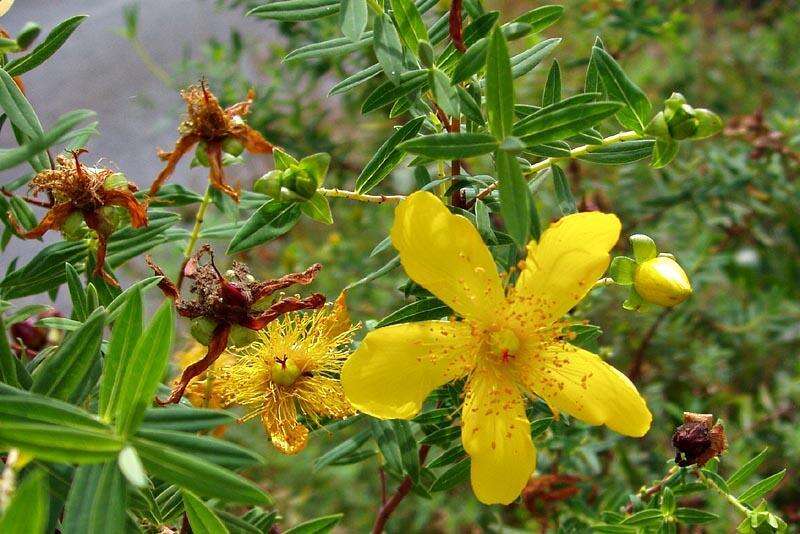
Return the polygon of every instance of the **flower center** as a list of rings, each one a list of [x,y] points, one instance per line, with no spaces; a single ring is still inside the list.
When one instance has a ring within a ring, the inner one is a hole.
[[[489,342],[493,352],[500,354],[504,363],[508,362],[509,358],[513,357],[513,356],[520,347],[520,341],[514,332],[507,328],[503,328],[490,334]]]
[[[287,387],[292,385],[300,375],[301,371],[297,365],[291,360],[286,355],[281,358],[276,357],[271,370],[271,378],[272,382],[280,386]]]

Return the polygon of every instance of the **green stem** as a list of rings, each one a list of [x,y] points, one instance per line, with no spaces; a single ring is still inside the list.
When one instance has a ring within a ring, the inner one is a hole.
[[[555,163],[561,160],[565,160],[574,159],[607,146],[619,143],[624,141],[638,139],[642,138],[641,134],[634,131],[626,131],[604,138],[600,144],[588,145],[583,145],[570,150],[569,156],[560,158],[553,157],[547,158],[532,165],[524,174],[528,179],[541,171],[546,169]],[[477,195],[476,199],[482,199],[496,189],[498,183],[494,183],[484,189]]]
[[[184,250],[183,259],[178,277],[178,281],[177,285],[180,290],[184,276],[184,269],[190,257],[193,253],[201,232],[202,226],[207,209],[211,202],[211,196],[212,186],[209,184],[206,189],[203,199],[201,201],[200,206],[196,214],[193,228],[186,246]]]
[[[373,11],[379,15],[382,15],[384,12],[383,8],[377,0],[367,0],[368,5]]]
[[[721,495],[737,509],[746,516],[750,513],[750,509],[742,503],[736,497],[720,488],[715,482],[704,475],[700,469],[696,469],[696,473],[701,482],[708,488],[715,491]]]
[[[148,70],[166,86],[170,88],[174,87],[173,82],[168,72],[159,65],[156,62],[145,48],[139,39],[135,37],[129,39],[134,51]]]
[[[327,188],[321,188],[316,190],[325,197],[334,198],[343,198],[361,202],[377,204],[399,202],[405,199],[405,196],[401,195],[370,195],[362,194],[352,191],[343,190],[336,188],[329,189]]]

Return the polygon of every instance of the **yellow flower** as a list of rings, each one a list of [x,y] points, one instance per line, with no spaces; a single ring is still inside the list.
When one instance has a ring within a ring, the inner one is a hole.
[[[468,376],[462,416],[462,442],[471,459],[471,484],[478,499],[485,503],[509,503],[518,496],[534,470],[536,456],[525,411],[525,395],[536,395],[545,400],[556,415],[562,411],[593,425],[604,424],[623,435],[644,436],[653,418],[633,384],[624,375],[593,354],[565,342],[564,324],[557,321],[585,295],[609,265],[609,252],[618,239],[621,226],[616,216],[593,212],[566,216],[543,233],[539,242],[528,244],[528,256],[516,285],[505,294],[491,254],[468,219],[452,214],[433,194],[418,191],[398,206],[391,238],[408,275],[456,311],[464,320],[417,322],[386,327],[370,332],[344,365],[341,378],[348,400],[360,411],[379,418],[413,418],[431,390],[453,380]]]
[[[225,368],[219,379],[226,405],[240,405],[248,410],[243,421],[260,415],[266,431],[276,448],[284,454],[295,454],[303,450],[307,443],[309,429],[297,419],[302,415],[306,421],[316,424],[322,418],[344,418],[356,412],[346,399],[338,376],[347,354],[347,348],[357,328],[350,323],[342,295],[333,306],[308,314],[293,313],[269,324],[265,329],[258,332],[258,339],[247,347],[230,350],[238,357],[235,363]]]
[[[223,404],[218,380],[223,368],[233,363],[235,358],[231,353],[226,351],[220,357],[213,366],[193,379],[186,390],[186,396],[194,406],[213,408],[220,408]],[[175,356],[179,369],[183,369],[202,358],[206,354],[208,347],[194,341],[191,345]],[[180,379],[180,375],[173,380],[176,384]]]
[[[0,16],[5,15],[12,6],[14,2],[14,0],[0,0]]]
[[[667,307],[672,307],[686,300],[692,293],[692,288],[686,273],[673,257],[666,255],[660,255],[638,265],[634,275],[634,287],[636,291],[645,301]]]

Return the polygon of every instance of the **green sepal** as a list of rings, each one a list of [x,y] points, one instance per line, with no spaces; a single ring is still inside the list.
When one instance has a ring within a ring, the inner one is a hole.
[[[616,284],[628,286],[632,285],[634,281],[634,274],[637,266],[636,261],[631,258],[624,256],[618,256],[613,259],[609,268],[609,276],[613,279]]]
[[[655,258],[658,254],[658,250],[656,244],[650,237],[643,234],[633,234],[629,239],[636,263],[640,264],[648,260]]]
[[[632,285],[630,288],[629,294],[625,301],[623,302],[622,307],[627,310],[635,311],[639,309],[642,305],[644,301],[640,295],[636,292]]]

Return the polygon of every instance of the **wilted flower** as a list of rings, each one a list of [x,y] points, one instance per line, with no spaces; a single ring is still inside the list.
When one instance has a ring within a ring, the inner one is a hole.
[[[10,346],[21,356],[25,354],[30,357],[33,357],[45,347],[58,344],[63,336],[62,330],[35,325],[39,319],[51,317],[61,317],[60,312],[53,310],[49,310],[44,312],[39,313],[36,318],[32,317],[20,322],[12,324],[10,327],[11,336],[14,341]]]
[[[194,406],[213,408],[219,408],[223,406],[220,384],[218,379],[222,369],[235,361],[234,355],[228,351],[224,351],[213,365],[193,379],[186,388],[185,395]],[[185,368],[202,358],[206,353],[208,348],[194,340],[189,346],[175,356],[176,362],[181,369]],[[180,382],[180,377],[176,377],[175,381],[176,385]]]
[[[285,454],[296,454],[306,447],[308,435],[308,423],[316,423],[322,418],[344,418],[354,413],[354,409],[346,399],[338,375],[347,356],[347,348],[357,327],[351,325],[342,296],[332,309],[326,308],[307,314],[291,313],[271,323],[259,333],[256,341],[244,347],[231,350],[237,357],[235,363],[224,368],[218,379],[221,393],[228,405],[239,405],[249,410],[242,420],[260,416],[266,431],[276,448]],[[305,420],[305,424],[299,421],[301,415]]]
[[[102,277],[110,284],[117,285],[116,281],[104,271],[108,237],[121,225],[124,210],[129,215],[131,227],[137,228],[147,225],[146,208],[135,199],[136,186],[128,182],[124,174],[104,167],[86,167],[79,162],[79,156],[87,150],[72,151],[71,158],[60,154],[56,159],[56,168],[40,171],[30,182],[30,192],[34,198],[26,198],[27,202],[50,209],[42,220],[34,229],[26,231],[8,214],[16,231],[22,239],[38,239],[49,230],[60,230],[67,240],[82,239],[86,233],[85,225],[97,234],[98,245],[94,274]],[[49,197],[47,202],[34,200],[39,193],[44,193]]]
[[[238,201],[238,191],[226,183],[223,168],[222,155],[224,151],[237,157],[244,150],[253,153],[270,153],[274,147],[262,135],[244,122],[243,117],[248,114],[254,95],[252,89],[246,100],[223,109],[217,99],[208,89],[204,81],[198,86],[191,86],[180,93],[187,105],[187,117],[179,127],[180,136],[172,152],[159,151],[159,158],[165,161],[166,165],[151,186],[150,195],[154,196],[166,180],[170,177],[181,158],[194,146],[199,143],[197,158],[210,167],[209,179],[212,186]]]
[[[471,459],[472,488],[483,503],[509,503],[518,496],[534,470],[536,457],[525,409],[525,397],[537,395],[546,401],[555,415],[562,411],[593,425],[605,424],[619,433],[641,437],[649,429],[652,416],[633,384],[624,375],[593,354],[570,344],[560,317],[577,304],[609,266],[609,252],[619,238],[620,221],[613,215],[591,212],[565,216],[542,234],[540,241],[528,244],[528,255],[517,283],[506,296],[493,259],[475,227],[464,217],[451,214],[438,198],[427,192],[416,192],[399,204],[390,236],[407,274],[462,316],[464,321],[426,321],[389,326],[370,332],[344,365],[341,378],[348,398],[359,410],[378,418],[414,418],[428,394],[441,385],[466,376],[467,382],[462,417],[462,442]]]
[[[194,281],[190,291],[196,294],[196,300],[188,301],[181,298],[178,287],[164,275],[163,271],[147,257],[147,262],[156,274],[163,277],[159,285],[165,295],[174,300],[179,315],[201,322],[209,334],[207,339],[200,342],[209,347],[204,357],[185,368],[180,379],[168,398],[160,404],[176,403],[181,399],[190,381],[202,373],[217,360],[229,344],[242,345],[252,340],[250,332],[259,330],[285,313],[305,309],[320,308],[325,302],[324,296],[318,293],[305,298],[297,296],[268,299],[276,292],[296,284],[306,285],[311,283],[321,267],[318,263],[301,273],[293,273],[274,280],[256,282],[245,265],[237,263],[223,277],[214,263],[213,253],[209,245],[203,245],[186,264],[183,274]],[[201,259],[206,255],[210,258],[207,264],[200,264]]]
[[[685,467],[695,464],[701,467],[713,458],[720,455],[727,447],[727,441],[723,426],[718,422],[714,424],[714,416],[710,414],[700,414],[689,412],[684,412],[684,424],[678,427],[672,438],[673,445],[676,450],[675,462],[680,466]]]

